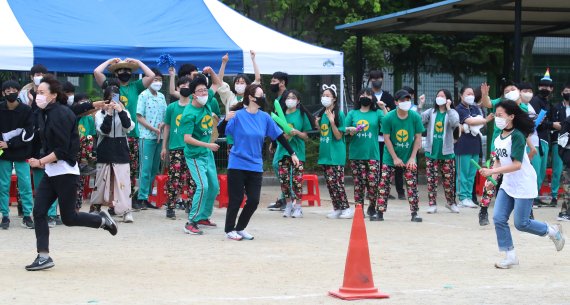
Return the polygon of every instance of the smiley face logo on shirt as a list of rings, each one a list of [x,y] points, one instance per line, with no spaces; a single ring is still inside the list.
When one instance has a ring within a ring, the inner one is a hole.
[[[401,129],[396,132],[396,140],[401,143],[406,142],[408,139],[409,138],[408,131],[404,129]]]
[[[175,122],[176,126],[180,126],[180,122],[181,120],[182,114],[180,114],[176,117]]]
[[[208,129],[212,127],[213,125],[213,120],[211,116],[209,115],[205,115],[201,121],[201,128],[204,129]]]
[[[128,102],[129,102],[128,98],[126,96],[122,96],[122,94],[119,99],[124,105],[126,107],[128,106]]]
[[[322,124],[320,130],[321,128],[321,135],[326,137],[327,135],[328,137],[329,132],[329,128],[328,124]]]
[[[435,131],[439,133],[441,133],[443,130],[443,123],[441,121],[437,121],[439,122],[436,122],[435,127]]]
[[[358,126],[360,125],[364,125],[363,131],[368,131],[369,127],[369,122],[366,120],[359,120],[356,125]]]

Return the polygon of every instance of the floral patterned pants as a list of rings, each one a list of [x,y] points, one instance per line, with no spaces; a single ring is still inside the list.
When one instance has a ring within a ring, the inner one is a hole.
[[[130,166],[131,188],[131,196],[133,196],[136,184],[136,180],[139,175],[139,138],[128,137],[129,152],[130,160]]]
[[[456,190],[455,181],[455,158],[445,160],[441,160],[426,158],[427,185],[429,205],[436,205],[437,190],[440,179],[440,171],[442,175],[442,182],[444,189],[446,200],[448,205],[456,204],[455,195]]]
[[[385,164],[382,167],[382,172],[379,187],[378,212],[385,212],[387,208],[388,197],[390,193],[390,185],[392,177],[394,177],[395,167],[389,166]],[[410,212],[417,212],[419,208],[418,205],[419,200],[418,200],[417,177],[417,167],[414,169],[404,169],[404,179],[407,192],[407,196],[410,207]]]
[[[364,196],[366,191],[368,200],[370,201],[370,205],[374,207],[376,206],[378,195],[377,189],[380,176],[380,162],[377,160],[351,160],[351,167],[354,183],[354,193],[355,203],[358,204],[363,205],[365,200]]]
[[[290,157],[286,156],[278,162],[278,171],[281,188],[284,198],[296,199],[300,201],[302,198],[302,187],[304,168],[304,162],[300,161],[298,166],[295,167]]]
[[[345,188],[344,179],[344,166],[330,165],[323,165],[323,169],[325,178],[327,185],[328,190],[331,198],[334,210],[343,210],[350,207],[349,206]]]
[[[196,185],[190,174],[184,155],[183,149],[178,150],[173,150],[169,152],[169,157],[170,161],[168,169],[168,181],[166,186],[168,199],[168,209],[174,209],[176,200],[179,195],[182,194],[185,189],[188,188],[188,198],[192,198],[196,190]]]

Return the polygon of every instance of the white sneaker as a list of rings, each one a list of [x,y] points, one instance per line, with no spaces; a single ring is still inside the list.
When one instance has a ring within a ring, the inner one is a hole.
[[[504,259],[497,263],[495,263],[495,267],[501,269],[510,269],[511,267],[519,264],[518,258],[514,257],[508,257]]]
[[[339,217],[339,218],[344,219],[352,219],[354,215],[354,211],[350,207],[343,210],[342,211]]]
[[[123,222],[126,223],[133,223],[134,220],[133,219],[132,212],[130,211],[123,213]]]
[[[461,201],[460,202],[461,206],[465,207],[474,208],[478,208],[478,204],[477,206],[470,198],[467,198]]]
[[[565,238],[563,234],[562,227],[560,224],[556,224],[548,226],[551,228],[556,232],[552,235],[549,234],[549,237],[553,242],[555,246],[557,251],[561,251],[564,247],[565,243]]]
[[[296,204],[293,209],[293,212],[291,216],[293,218],[301,218],[303,217],[303,213],[300,204]]]
[[[458,207],[457,204],[450,204],[452,205],[446,204],[446,208],[448,208],[451,212],[452,213],[458,213],[460,212]]]
[[[231,231],[231,232],[226,233],[226,237],[231,240],[239,241],[243,239],[244,238],[235,231]]]
[[[237,234],[241,236],[243,239],[248,240],[253,240],[254,238],[254,236],[253,236],[246,231],[244,230],[240,231],[233,231],[238,233]]]
[[[430,214],[434,214],[437,213],[437,206],[435,205],[431,205],[433,206],[429,206],[426,211],[426,213]]]
[[[292,212],[293,204],[289,202],[288,204],[287,202],[283,215],[283,217],[291,217]]]
[[[332,219],[338,219],[341,214],[343,210],[339,210],[341,209],[338,210],[334,210],[328,214],[327,213],[327,218]]]

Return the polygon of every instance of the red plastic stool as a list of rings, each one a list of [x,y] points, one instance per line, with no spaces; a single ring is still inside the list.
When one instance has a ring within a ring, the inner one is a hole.
[[[302,197],[302,201],[308,201],[308,205],[310,206],[314,206],[315,201],[317,202],[318,206],[321,206],[320,196],[320,192],[318,182],[318,176],[316,175],[303,175],[303,181],[307,181],[307,193],[303,193]]]
[[[552,168],[547,168],[546,170],[546,174],[542,185],[540,188],[539,195],[544,196],[550,196],[552,191],[551,189],[552,175]],[[558,194],[560,194],[564,193],[564,189],[561,187],[559,187],[559,191]]]
[[[150,202],[154,202],[157,208],[161,208],[167,201],[166,188],[166,184],[168,180],[168,175],[157,175],[153,184],[153,186],[151,189],[157,188],[156,195],[150,194],[148,200]]]
[[[218,207],[221,208],[227,208],[229,204],[228,184],[227,179],[227,175],[224,175],[220,174],[219,176],[218,174],[218,179],[220,191],[216,199],[219,203]],[[241,208],[243,208],[245,204],[246,200],[246,196],[244,196],[244,198],[240,207]]]
[[[17,176],[15,175],[11,175],[11,181],[9,194],[10,198],[9,199],[9,205],[13,204],[11,203],[17,204]]]

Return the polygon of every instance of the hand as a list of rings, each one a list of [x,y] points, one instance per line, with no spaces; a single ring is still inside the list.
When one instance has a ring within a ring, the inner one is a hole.
[[[158,129],[162,131],[165,125],[164,123],[160,123],[159,122]]]
[[[552,125],[553,123],[553,128],[557,130],[561,130],[561,126],[562,127],[560,122],[553,122]]]
[[[105,101],[97,101],[92,103],[93,108],[101,110],[102,108],[103,110],[105,106],[105,104],[106,106]]]
[[[293,128],[290,133],[290,136],[296,136],[300,134],[301,133],[297,130]]]
[[[213,119],[217,122],[219,121],[219,117],[216,115],[218,114],[212,113],[212,115],[211,115]]]
[[[30,167],[35,168],[40,168],[43,166],[39,164],[41,163],[40,162],[39,160],[34,158],[30,158],[29,160],[28,158],[28,162],[30,166]]]
[[[123,111],[123,108],[121,104],[114,102],[111,104],[112,109],[116,110],[119,113]]]
[[[421,109],[424,104],[425,104],[426,98],[425,94],[423,94],[419,96],[419,101],[418,105]]]
[[[487,123],[493,120],[494,119],[494,115],[495,114],[491,113],[486,117],[486,121]]]
[[[3,141],[0,141],[0,149],[7,149],[8,147],[7,142]]]
[[[255,60],[256,52],[254,50],[250,50],[250,53],[252,61]]]
[[[377,103],[378,107],[382,110],[385,110],[386,108],[386,104],[382,101],[378,101]]]
[[[167,149],[164,146],[161,151],[160,156],[161,160],[166,160],[166,157],[168,153]]]
[[[222,63],[227,63],[229,60],[229,56],[227,52],[222,58]]]
[[[319,125],[320,117],[315,117],[315,126],[319,126],[320,124]]]
[[[484,186],[485,190],[493,190],[495,186],[494,186],[492,182],[488,180],[487,179]]]
[[[537,154],[537,150],[534,146],[530,146],[529,149],[528,155],[529,159],[529,161],[533,159],[533,157]]]
[[[203,74],[210,74],[214,71],[213,70],[210,66],[206,66],[203,70]]]
[[[479,170],[479,172],[482,176],[487,177],[491,176],[493,174],[493,170],[488,168],[483,168]]]
[[[169,76],[171,77],[175,77],[176,73],[175,67],[169,67],[168,72],[169,72]]]
[[[214,152],[218,151],[219,147],[219,145],[215,143],[208,143],[206,146],[206,147]]]
[[[275,148],[273,147],[273,143],[270,143],[269,146],[269,152],[273,154],[274,152],[275,154]],[[285,133],[284,136],[286,135]]]
[[[298,166],[300,162],[297,156],[295,155],[297,154],[293,154],[291,157],[291,159],[295,167],[297,167]]]
[[[335,124],[335,118],[334,114],[331,110],[327,109],[325,112],[325,115],[326,113],[328,119],[331,124]]]
[[[121,61],[121,59],[119,58],[110,58],[112,59],[108,59],[107,62],[109,65],[117,63]]]
[[[226,115],[225,117],[225,121],[228,121],[235,117],[236,113],[235,111],[229,111]]]
[[[394,166],[399,167],[404,167],[406,166],[400,158],[396,157],[393,161],[394,161]]]
[[[489,94],[490,86],[485,82],[483,83],[482,83],[480,88],[481,90],[482,97],[488,96]]]
[[[346,126],[345,131],[348,133],[352,136],[356,133],[356,127],[347,127]]]
[[[133,62],[131,63],[137,63],[137,64],[141,62],[137,59],[130,58],[126,58],[125,61],[125,62],[129,63]]]
[[[160,136],[161,132],[162,131],[158,128],[154,128],[152,131],[158,135],[156,136]]]
[[[417,169],[417,165],[415,159],[410,158],[406,164],[406,168],[412,170],[413,170]]]
[[[446,109],[449,110],[451,109],[452,102],[449,98],[446,103]]]

